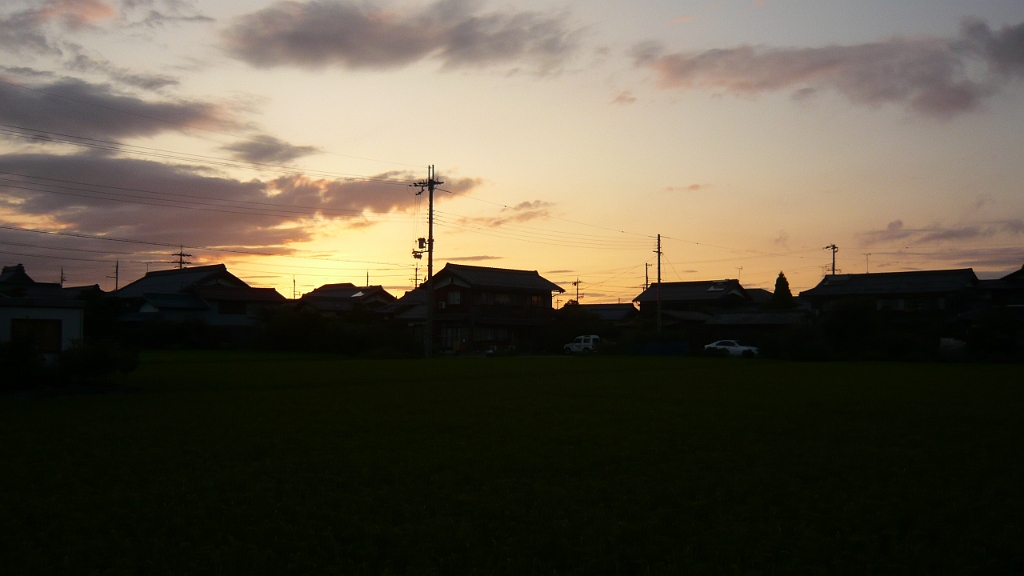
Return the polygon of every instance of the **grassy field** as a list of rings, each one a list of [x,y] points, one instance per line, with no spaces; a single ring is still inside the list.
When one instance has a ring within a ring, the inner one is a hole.
[[[169,353],[148,355],[120,392],[97,394],[0,397],[0,570],[5,574],[616,574],[676,573],[961,574],[1024,573],[1024,366],[893,364],[794,364],[755,360],[644,358],[508,358],[423,361],[361,361],[305,356]]]

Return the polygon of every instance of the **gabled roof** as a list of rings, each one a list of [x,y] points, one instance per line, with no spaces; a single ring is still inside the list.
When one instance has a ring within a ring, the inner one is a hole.
[[[840,274],[827,276],[815,287],[801,293],[801,296],[813,297],[887,295],[896,295],[948,293],[971,289],[978,284],[978,279],[972,269],[898,272],[863,274]]]
[[[18,264],[13,266],[4,266],[0,275],[0,284],[33,284],[35,283],[33,279],[27,275],[22,264]]]
[[[360,288],[351,283],[336,283],[323,285],[304,295],[303,298],[308,297],[330,297],[334,298],[345,297],[350,297],[361,290]]]
[[[209,309],[209,305],[197,296],[190,294],[145,293],[142,298],[145,302],[160,310],[205,310]]]
[[[197,285],[187,290],[190,294],[194,294],[205,300],[257,302],[285,302],[285,297],[272,288],[237,287],[218,285]]]
[[[660,283],[660,297],[662,302],[702,302],[707,303],[731,297],[749,301],[752,299],[736,279],[686,282]],[[659,283],[654,283],[632,301],[637,302],[656,302],[658,298]]]
[[[245,282],[228,272],[226,266],[221,264],[206,266],[149,272],[144,277],[129,284],[114,293],[115,296],[129,298],[141,297],[145,293],[174,293],[181,292],[198,284],[219,284],[227,286],[248,287]]]
[[[360,300],[375,296],[380,296],[387,300],[395,300],[395,297],[388,292],[381,285],[358,287],[350,283],[341,283],[339,284],[330,284],[319,287],[308,293],[303,295],[302,299],[349,299]]]
[[[1008,282],[1019,283],[1024,283],[1024,265],[1022,268],[1003,277],[1000,280]]]
[[[549,292],[553,291],[564,292],[562,288],[539,275],[537,271],[516,270],[465,265],[448,263],[434,278],[437,278],[447,273],[464,281],[474,288],[484,288],[514,290],[542,291]]]
[[[746,288],[745,290],[754,302],[759,303],[766,303],[771,301],[773,296],[772,292],[768,290],[760,288]]]

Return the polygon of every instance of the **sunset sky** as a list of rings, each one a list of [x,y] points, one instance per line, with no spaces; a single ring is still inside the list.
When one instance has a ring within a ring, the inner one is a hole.
[[[436,267],[449,262],[534,270],[567,289],[578,276],[585,303],[627,301],[638,294],[659,233],[664,236],[664,281],[740,278],[745,286],[772,288],[781,269],[796,291],[816,285],[830,261],[829,243],[839,245],[837,266],[843,273],[972,267],[982,277],[999,276],[1024,265],[1024,1],[867,0],[579,1],[351,1],[5,0],[0,8],[0,262],[23,263],[36,281],[56,281],[62,265],[69,285],[113,286],[114,260],[121,260],[121,285],[169,264],[182,244],[194,265],[222,262],[253,286],[273,286],[288,297],[326,283],[382,284],[398,297],[413,286],[415,239],[427,233],[427,203],[408,183],[424,178],[431,163],[445,183],[437,194]]]

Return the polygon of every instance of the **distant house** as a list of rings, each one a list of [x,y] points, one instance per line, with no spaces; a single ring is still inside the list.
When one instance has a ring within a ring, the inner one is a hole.
[[[68,299],[79,299],[99,296],[105,293],[98,285],[64,287],[57,283],[36,282],[26,272],[22,263],[12,266],[4,266],[0,272],[0,294],[15,297],[49,298]]]
[[[360,308],[370,311],[378,311],[397,300],[381,286],[374,286],[358,287],[350,283],[340,283],[321,286],[302,296],[298,306],[314,310],[323,314],[336,316],[351,312],[355,309]]]
[[[863,274],[839,274],[825,276],[817,286],[800,294],[801,298],[807,299],[815,310],[828,313],[844,306],[857,305],[878,311],[909,313],[921,312],[938,313],[965,309],[976,298],[979,281],[972,269],[918,271]]]
[[[631,303],[616,303],[612,304],[582,304],[578,305],[578,310],[592,314],[597,316],[600,321],[604,322],[620,324],[629,322],[635,319],[639,314],[638,309]]]
[[[435,317],[435,339],[441,352],[463,352],[510,349],[528,341],[536,330],[550,323],[553,317],[552,292],[565,292],[561,287],[540,276],[539,272],[463,265],[449,263],[433,277]],[[426,319],[428,285],[409,293],[395,304],[401,303],[404,299],[410,305],[406,310],[397,314],[396,319],[411,326],[421,325]]]
[[[986,303],[991,306],[1020,308],[1024,306],[1024,265],[1022,268],[1001,278],[993,280],[979,280],[978,289]]]
[[[111,295],[125,302],[126,313],[121,316],[121,320],[131,322],[160,321],[176,322],[193,321],[211,326],[242,327],[254,325],[263,309],[280,305],[287,300],[273,288],[254,288],[229,272],[223,264],[150,272],[143,277],[125,286]]]
[[[23,265],[5,266],[0,273],[0,342],[10,341],[31,343],[37,351],[49,356],[65,350],[83,338],[85,301],[81,299],[83,295],[95,293],[102,294],[98,286],[63,288],[57,283],[37,283],[26,273]]]
[[[639,303],[641,315],[655,314],[660,297],[662,311],[689,312],[698,313],[702,319],[706,319],[706,315],[755,303],[754,299],[736,279],[703,281],[656,283],[651,285],[632,301]]]

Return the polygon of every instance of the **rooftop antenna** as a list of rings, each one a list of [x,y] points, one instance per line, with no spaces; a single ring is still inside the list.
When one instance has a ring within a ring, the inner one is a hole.
[[[869,264],[869,260],[871,253],[865,253],[866,261],[866,273],[870,273]]]
[[[736,267],[736,268],[738,271],[738,276],[737,278],[738,282],[741,278],[741,275],[743,267],[741,265],[740,267]]]
[[[60,272],[60,277],[59,284],[62,289],[65,281],[66,281],[66,277],[64,273],[64,269],[61,265]]]
[[[193,263],[191,261],[187,261],[186,258],[191,257],[193,254],[184,253],[183,246],[180,246],[180,249],[178,253],[172,254],[172,256],[177,256],[178,258],[177,264],[179,270]]]

